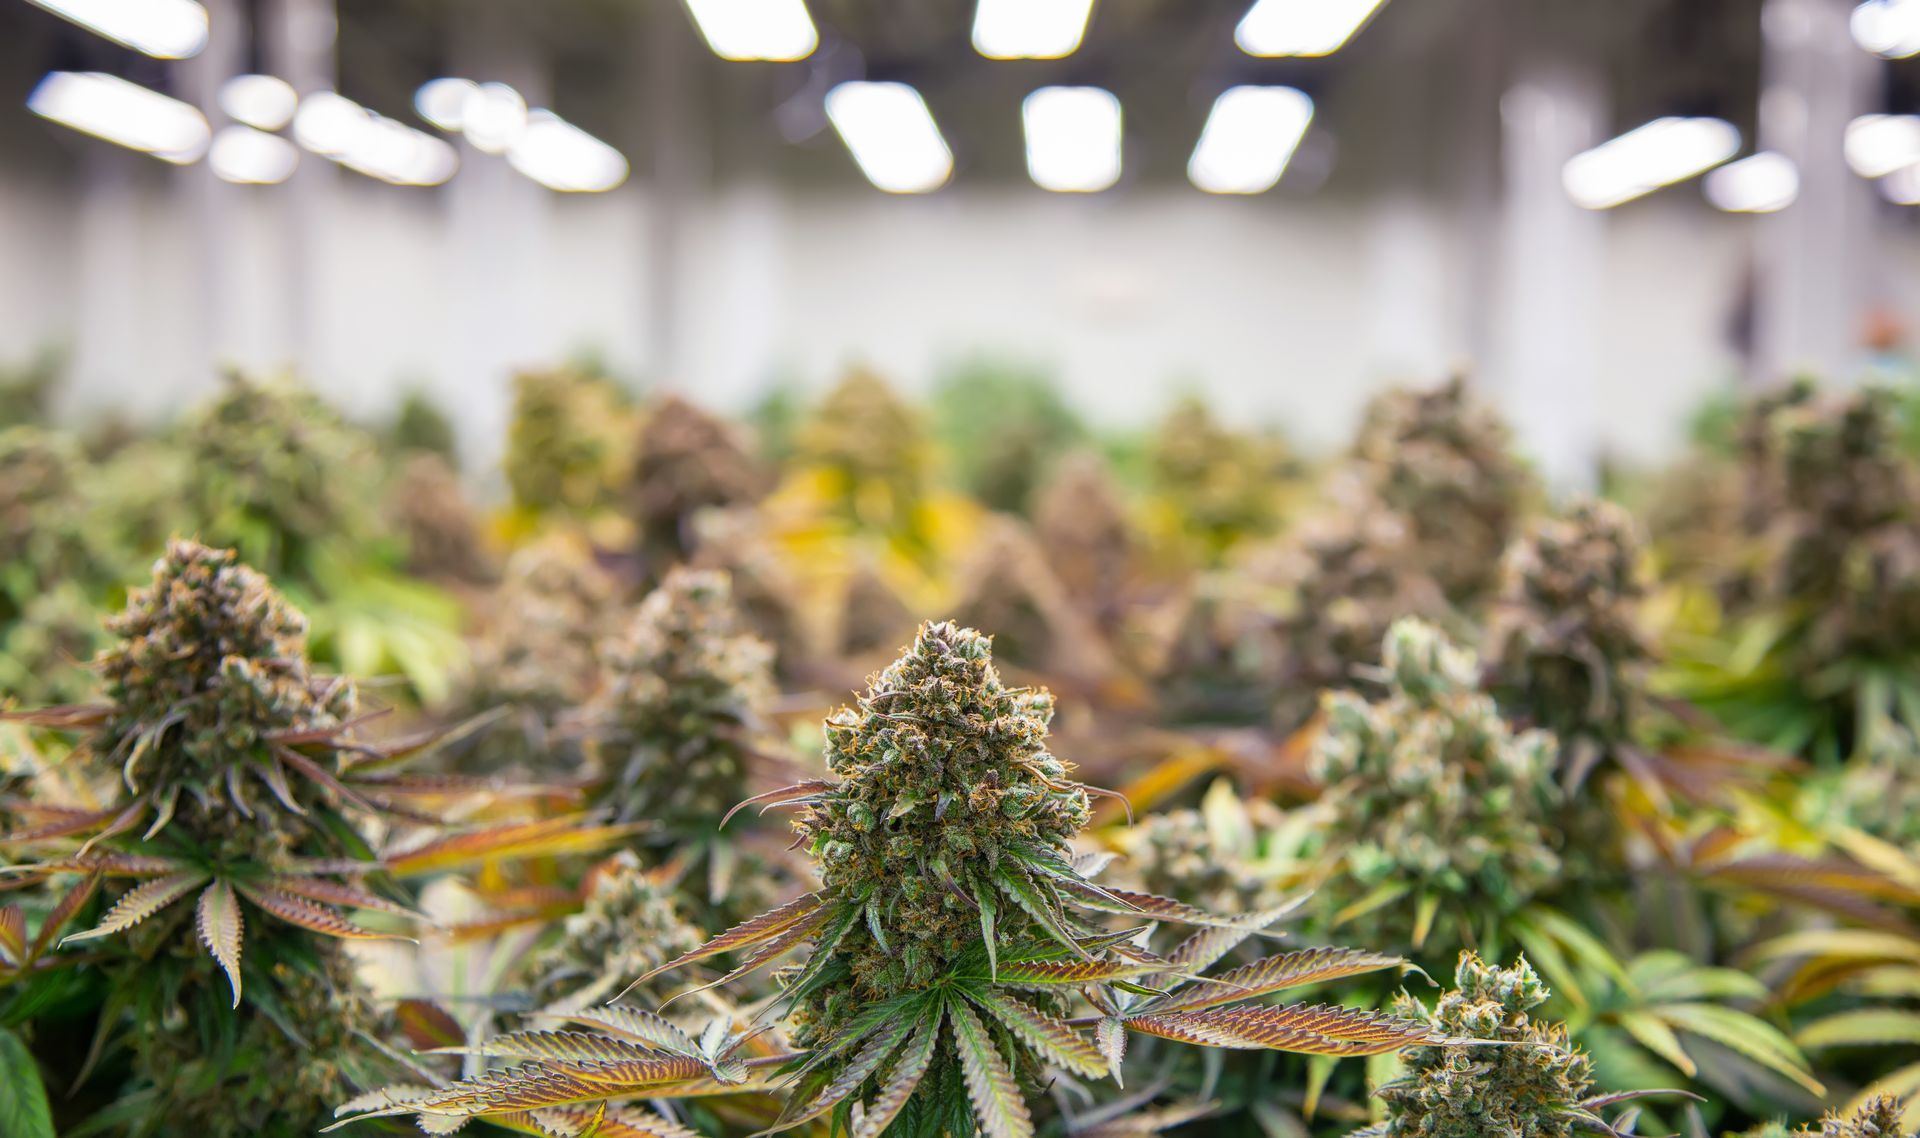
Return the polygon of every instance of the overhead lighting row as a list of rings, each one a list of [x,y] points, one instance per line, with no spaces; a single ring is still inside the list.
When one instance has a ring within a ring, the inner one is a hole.
[[[867,179],[882,191],[905,194],[932,192],[949,182],[953,166],[952,153],[919,91],[904,83],[856,81],[836,85],[826,96],[827,117]],[[1194,185],[1209,193],[1250,194],[1263,192],[1277,183],[1312,120],[1311,98],[1293,88],[1242,86],[1225,91],[1214,103],[1187,170]],[[1049,86],[1032,91],[1021,104],[1028,174],[1039,187],[1053,192],[1090,193],[1107,189],[1119,182],[1123,165],[1123,113],[1119,100],[1106,89],[1084,86]]]
[[[459,77],[444,77],[429,81],[416,91],[415,108],[422,118],[446,133],[459,134],[482,153],[504,156],[515,170],[546,187],[559,192],[605,192],[624,183],[630,172],[629,163],[618,150],[544,108],[529,108],[523,96],[508,84],[493,82],[478,83]]]
[[[715,54],[729,61],[793,61],[805,58],[817,48],[820,38],[803,0],[685,0],[696,26]],[[1263,57],[1312,57],[1329,55],[1341,48],[1365,26],[1386,0],[1256,0],[1236,28],[1235,41],[1246,54]],[[974,49],[990,59],[1058,59],[1072,54],[1081,46],[1095,0],[977,0],[971,36]]]

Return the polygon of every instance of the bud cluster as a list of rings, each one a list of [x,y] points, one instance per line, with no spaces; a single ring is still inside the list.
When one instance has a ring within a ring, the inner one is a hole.
[[[515,377],[513,413],[502,463],[515,505],[536,513],[554,510],[581,513],[603,506],[627,453],[629,416],[617,389],[610,382],[576,369],[523,372]]]
[[[596,867],[585,882],[585,902],[581,910],[565,918],[559,939],[535,955],[528,965],[534,991],[544,1000],[570,1011],[605,1002],[633,979],[698,946],[704,938],[680,913],[673,887],[656,872],[646,871],[633,851],[624,850]],[[625,998],[640,1007],[657,1007],[666,997],[666,992],[633,989]]]
[[[680,397],[668,395],[649,410],[640,431],[628,496],[642,551],[661,566],[687,559],[694,539],[692,520],[700,510],[749,504],[764,494],[766,477],[736,430],[730,425]]]

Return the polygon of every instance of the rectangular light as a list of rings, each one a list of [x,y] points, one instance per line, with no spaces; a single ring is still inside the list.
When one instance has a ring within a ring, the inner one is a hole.
[[[1094,0],[977,0],[972,36],[973,45],[982,56],[995,59],[1054,59],[1072,54],[1081,44]]]
[[[1920,53],[1920,0],[1867,0],[1852,11],[1850,22],[1851,34],[1857,44],[1864,49],[1890,59],[1907,58]]]
[[[795,61],[809,56],[818,45],[818,33],[802,0],[686,0],[693,19],[712,50],[721,58],[733,61]]]
[[[162,59],[179,59],[194,56],[206,46],[209,33],[208,11],[195,0],[29,0],[40,7],[125,47]]]
[[[1920,161],[1920,115],[1869,114],[1853,119],[1846,128],[1843,145],[1845,158],[1851,169],[1862,177],[1880,178]]]
[[[527,115],[525,128],[506,153],[509,163],[522,174],[551,189],[562,192],[602,192],[616,188],[627,179],[630,164],[619,151],[549,111],[536,109]]]
[[[42,117],[117,144],[151,154],[174,164],[191,164],[204,154],[209,144],[210,129],[204,115],[193,106],[111,75],[93,72],[52,72],[43,78],[26,101],[29,109]]]
[[[294,139],[304,148],[365,175],[397,185],[422,186],[443,184],[458,169],[458,155],[448,143],[372,111],[332,91],[314,92],[302,100],[293,122]]]
[[[1285,87],[1237,86],[1222,93],[1215,101],[1187,168],[1193,185],[1206,192],[1224,194],[1258,194],[1277,184],[1312,120],[1314,109],[1311,98],[1296,89]]]
[[[1258,0],[1237,25],[1234,39],[1245,53],[1259,57],[1324,56],[1341,49],[1372,17],[1385,0]]]
[[[1739,130],[1723,120],[1700,117],[1663,117],[1652,121],[1570,159],[1563,168],[1563,185],[1575,203],[1587,209],[1606,209],[1634,200],[1656,189],[1690,178],[1731,158],[1741,148]]]
[[[1796,199],[1799,186],[1797,168],[1791,159],[1777,152],[1765,151],[1712,170],[1706,177],[1703,189],[1709,201],[1722,211],[1744,213],[1769,213],[1783,209]]]
[[[896,82],[853,81],[840,84],[829,91],[824,102],[828,118],[866,177],[880,190],[892,193],[925,193],[944,185],[952,172],[952,155],[920,93],[911,86]]]
[[[1022,105],[1029,176],[1042,188],[1057,192],[1098,192],[1117,183],[1122,169],[1122,108],[1116,96],[1100,87],[1042,87],[1029,94]]]
[[[296,168],[299,157],[297,148],[281,136],[239,124],[229,124],[214,136],[208,157],[210,165],[217,176],[226,181],[239,184],[268,185],[284,182]]]

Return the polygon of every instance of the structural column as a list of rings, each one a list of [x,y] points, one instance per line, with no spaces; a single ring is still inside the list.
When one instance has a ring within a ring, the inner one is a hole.
[[[294,173],[280,191],[282,213],[279,228],[285,242],[281,278],[285,326],[283,356],[288,364],[317,382],[326,378],[323,258],[332,219],[332,197],[339,172],[331,163],[304,152]],[[337,15],[334,0],[263,0],[263,52],[267,70],[289,82],[300,97],[336,88]]]
[[[242,200],[239,188],[216,177],[210,161],[202,161],[180,171],[180,188],[194,232],[194,254],[198,259],[198,287],[193,365],[199,373],[188,380],[197,389],[204,389],[221,369],[235,363],[233,263],[233,229]],[[202,52],[178,65],[181,97],[199,107],[216,134],[226,119],[218,100],[223,85],[245,68],[249,33],[246,12],[238,0],[202,0],[209,12],[209,42]]]

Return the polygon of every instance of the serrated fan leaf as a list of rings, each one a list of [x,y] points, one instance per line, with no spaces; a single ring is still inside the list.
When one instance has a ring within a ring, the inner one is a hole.
[[[334,1113],[336,1117],[405,1104],[425,1097],[433,1093],[435,1088],[426,1085],[410,1084],[394,1084],[366,1092],[353,1098],[336,1108]]]
[[[0,906],[0,964],[17,967],[25,963],[27,954],[26,924],[24,911],[17,905]]]
[[[1093,1043],[1069,1025],[1006,993],[987,991],[965,993],[1007,1028],[1013,1035],[1056,1066],[1075,1074],[1096,1079],[1105,1077],[1109,1072],[1107,1061]]]
[[[122,811],[120,806],[100,811],[43,811],[44,819],[34,825],[0,835],[0,845],[21,844],[74,835],[107,823]]]
[[[1063,923],[1063,916],[1033,880],[1008,864],[1002,864],[998,870],[997,877],[1001,890],[1040,925],[1046,933],[1075,955],[1085,958],[1087,954]]]
[[[607,1098],[655,1094],[675,1083],[694,1080],[706,1074],[704,1063],[689,1057],[665,1057],[638,1062],[570,1065],[555,1068],[532,1062],[463,1080],[408,1102],[373,1109],[336,1123],[336,1127],[367,1118],[413,1113],[465,1116],[488,1116],[601,1101]]]
[[[761,1133],[768,1134],[784,1131],[821,1117],[852,1096],[900,1046],[914,1026],[913,1020],[902,1019],[889,1023],[871,1037],[854,1057],[836,1072],[805,1104],[784,1112],[773,1126]]]
[[[1005,987],[1036,989],[1040,990],[1082,986],[1159,974],[1165,971],[1165,961],[1144,962],[1117,960],[1095,961],[1062,961],[1002,962],[998,975],[998,986]]]
[[[556,1107],[537,1112],[540,1117],[574,1127],[573,1134],[581,1133],[580,1128],[597,1121],[597,1128],[591,1132],[593,1138],[700,1138],[697,1132],[650,1112],[637,1109],[619,1109],[607,1111],[603,1116],[594,1110],[577,1107]],[[501,1122],[511,1122],[514,1116],[501,1116]]]
[[[188,865],[176,859],[115,853],[94,853],[83,857],[53,859],[39,863],[40,868],[57,871],[90,873],[97,872],[106,877],[156,877],[186,870]]]
[[[464,1128],[471,1119],[466,1116],[456,1116],[421,1114],[415,1118],[416,1127],[423,1133],[437,1138],[456,1133]]]
[[[1695,1033],[1731,1049],[1762,1065],[1786,1076],[1817,1095],[1825,1095],[1824,1087],[1813,1075],[1793,1042],[1771,1025],[1751,1015],[1718,1005],[1698,1003],[1661,1004],[1648,1010],[1678,1029]]]
[[[195,870],[190,870],[145,882],[131,889],[114,904],[95,928],[64,938],[62,944],[102,937],[130,928],[165,908],[208,880],[208,874]]]
[[[230,885],[224,880],[216,879],[201,892],[197,905],[196,921],[199,936],[209,952],[227,974],[233,994],[233,1007],[237,1008],[241,1000],[242,982],[239,968],[243,941],[244,925],[238,902]]]
[[[1076,904],[1095,911],[1195,926],[1243,929],[1256,933],[1276,919],[1278,915],[1266,919],[1265,924],[1255,924],[1266,914],[1256,913],[1233,916],[1219,916],[1175,900],[1151,894],[1115,888],[1103,888],[1086,883],[1061,880],[1059,884],[1074,895]]]
[[[419,920],[424,919],[421,914],[408,907],[352,885],[301,875],[283,875],[269,878],[265,884],[278,891],[345,908],[383,912]]]
[[[1267,1049],[1326,1055],[1371,1055],[1397,1051],[1412,1044],[1435,1040],[1432,1030],[1425,1025],[1373,1012],[1335,1007],[1290,1005],[1228,1008],[1127,1016],[1123,1022],[1132,1030],[1189,1043],[1233,1049]]]
[[[975,1014],[962,1002],[955,1000],[948,1004],[948,1017],[964,1080],[981,1133],[987,1138],[1031,1138],[1034,1129],[1029,1110],[1008,1064]]]
[[[603,1006],[552,1017],[568,1021],[593,1025],[648,1047],[675,1054],[694,1055],[699,1051],[697,1042],[681,1029],[657,1014],[639,1009],[610,1006]]]
[[[1796,1033],[1794,1039],[1802,1047],[1812,1049],[1841,1046],[1879,1046],[1920,1043],[1920,1013],[1896,1008],[1861,1008],[1832,1014],[1808,1023]]]
[[[258,907],[274,917],[316,933],[341,939],[380,940],[410,940],[403,936],[370,930],[350,922],[333,910],[307,900],[271,889],[244,883],[236,883],[241,895]]]
[[[641,1045],[610,1036],[587,1032],[530,1030],[509,1033],[472,1045],[452,1045],[432,1049],[432,1053],[466,1054],[570,1063],[599,1063],[658,1058],[658,1054]]]
[[[1123,1086],[1123,1062],[1127,1049],[1127,1037],[1125,1025],[1119,1017],[1107,1016],[1100,1019],[1095,1025],[1095,1040],[1106,1060],[1108,1068],[1115,1080],[1116,1085]]]
[[[918,1088],[932,1063],[942,1022],[942,1011],[937,1005],[918,1027],[875,1097],[853,1129],[852,1138],[878,1138],[897,1117]]]
[[[1315,983],[1405,965],[1404,958],[1351,948],[1323,947],[1272,956],[1212,978],[1210,983],[1194,986],[1181,993],[1153,1001],[1139,1008],[1143,1012],[1195,1010],[1228,1004]]]
[[[1197,973],[1214,964],[1265,927],[1296,909],[1301,902],[1292,900],[1283,905],[1255,913],[1246,926],[1222,926],[1200,927],[1168,954],[1169,959],[1191,973]]]
[[[774,939],[791,927],[816,915],[822,910],[823,900],[820,894],[809,893],[767,912],[736,925],[708,941],[703,945],[661,965],[636,979],[635,984],[643,983],[663,973],[724,952],[761,944]]]
[[[77,883],[64,894],[43,922],[28,952],[28,959],[37,960],[47,951],[60,933],[85,904],[91,899],[101,880],[100,872],[93,872]]]
[[[583,825],[584,819],[577,815],[501,826],[443,837],[383,859],[384,866],[398,876],[415,876],[473,865],[477,863],[586,852],[605,847],[643,828],[640,823],[598,826]]]

